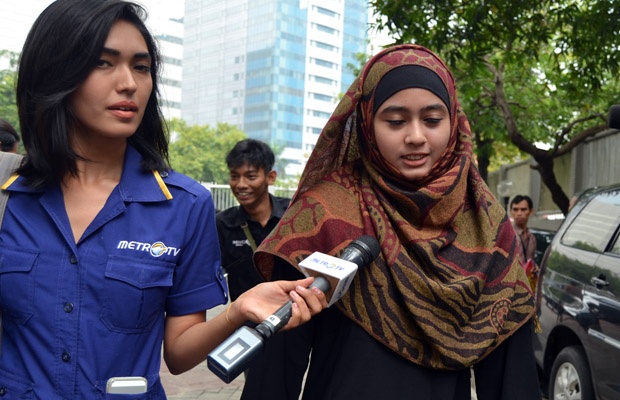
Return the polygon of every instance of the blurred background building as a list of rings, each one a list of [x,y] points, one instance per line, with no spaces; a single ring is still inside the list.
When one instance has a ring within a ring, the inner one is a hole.
[[[368,7],[366,0],[185,0],[185,26],[182,115],[189,124],[208,124],[212,126],[219,122],[231,124],[242,130],[250,137],[270,143],[287,163],[287,176],[301,172],[322,128],[333,111],[340,94],[345,92],[355,77],[348,64],[359,66],[355,58],[356,53],[365,53],[367,45]]]
[[[322,128],[332,113],[340,95],[345,92],[355,77],[351,67],[360,68],[355,54],[368,52],[368,0],[136,0],[150,12],[147,24],[159,40],[163,61],[161,92],[164,116],[168,119],[181,118],[191,125],[215,126],[219,123],[228,123],[242,130],[250,137],[262,140],[272,145],[285,165],[287,175],[293,176],[301,172]],[[23,0],[18,2],[0,1],[0,49],[19,53],[33,21],[53,0]],[[8,57],[0,55],[0,68],[8,68]]]
[[[163,66],[161,84],[160,89],[162,101],[162,112],[167,119],[182,118],[181,110],[182,96],[183,56],[183,40],[184,32],[183,17],[152,16],[153,20],[158,22],[150,24],[151,29],[159,40],[160,50],[163,60]]]

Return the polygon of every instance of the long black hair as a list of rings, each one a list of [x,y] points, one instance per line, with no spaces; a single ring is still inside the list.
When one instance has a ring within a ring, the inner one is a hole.
[[[161,64],[161,59],[156,41],[144,23],[147,14],[144,8],[134,3],[120,0],[57,0],[44,10],[34,23],[27,37],[20,57],[17,86],[17,103],[24,147],[27,154],[27,161],[18,171],[31,186],[39,187],[60,183],[67,174],[77,174],[76,160],[80,158],[70,147],[69,132],[76,121],[69,103],[70,97],[81,85],[96,66],[112,25],[119,20],[127,21],[136,27],[143,36],[152,59],[151,73],[153,88],[142,120],[137,130],[128,140],[143,156],[143,169],[169,170],[167,131],[159,104],[158,80]]]

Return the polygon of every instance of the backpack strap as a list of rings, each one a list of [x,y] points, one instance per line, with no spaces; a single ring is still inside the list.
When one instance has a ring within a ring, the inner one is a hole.
[[[3,185],[3,189],[5,183],[14,173],[16,169],[20,166],[23,156],[17,154],[4,152],[0,152],[0,185]],[[0,189],[0,226],[1,228],[5,208],[8,200],[8,192]]]
[[[0,185],[2,185],[2,189],[4,189],[5,183],[10,183],[6,181],[14,174],[16,169],[20,166],[23,156],[12,153],[0,152]],[[0,190],[0,227],[1,229],[4,213],[9,196],[8,192],[4,190]],[[2,317],[0,310],[0,354],[1,356]]]
[[[240,228],[242,228],[250,246],[252,250],[252,252],[256,252],[257,247],[256,243],[249,229],[248,223],[244,221]]]

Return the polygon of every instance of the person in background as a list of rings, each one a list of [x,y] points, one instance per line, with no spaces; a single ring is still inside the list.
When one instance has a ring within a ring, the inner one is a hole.
[[[254,266],[252,258],[256,248],[279,222],[291,199],[271,195],[268,188],[276,182],[277,173],[273,168],[276,156],[266,143],[253,139],[244,139],[236,144],[225,158],[229,171],[229,185],[239,205],[220,212],[216,216],[216,220],[222,258],[222,265],[227,274],[227,278],[231,299],[234,300],[247,290],[264,281]],[[244,386],[241,398],[245,400],[272,398],[298,399],[301,375],[292,373],[292,368],[282,361],[288,357],[295,359],[295,353],[303,343],[297,330],[290,330],[285,332],[280,332],[265,343],[265,347],[260,356],[256,357],[246,372]],[[268,393],[264,391],[264,380],[274,376],[280,377],[281,385],[270,388]],[[296,275],[287,276],[283,275],[279,279],[297,279]]]
[[[0,151],[5,152],[17,153],[18,149],[18,144],[20,140],[19,135],[13,126],[7,121],[3,119],[0,119]]]
[[[252,256],[256,248],[277,224],[289,204],[290,199],[271,195],[268,188],[276,182],[277,173],[273,168],[276,156],[266,143],[253,139],[244,139],[235,144],[226,157],[226,161],[229,172],[229,184],[232,192],[239,204],[222,211],[216,215],[216,221],[221,253],[222,265],[227,277],[231,300],[235,300],[241,293],[264,281],[253,266]]]
[[[320,291],[306,289],[313,279],[264,283],[245,292],[221,314],[207,321],[205,310],[228,301],[215,224],[215,212],[210,192],[199,183],[169,168],[167,135],[158,100],[160,58],[155,39],[144,24],[146,13],[140,5],[120,0],[57,0],[47,7],[35,21],[25,41],[18,69],[17,104],[26,156],[25,162],[1,188],[10,193],[0,233],[0,303],[3,326],[0,389],[8,398],[75,399],[111,398],[106,384],[111,378],[129,376],[147,378],[146,392],[138,398],[166,399],[159,375],[162,356],[172,374],[179,374],[205,361],[208,353],[248,320],[259,323],[290,299],[294,302],[289,328],[306,322],[328,304]]]
[[[377,238],[382,251],[373,262],[359,269],[349,289],[337,303],[297,329],[306,334],[304,363],[309,365],[302,399],[359,400],[371,399],[462,400],[471,398],[470,371],[473,366],[478,400],[541,399],[536,365],[531,340],[535,312],[533,291],[518,256],[518,240],[502,204],[493,196],[474,165],[470,127],[458,101],[453,77],[443,61],[425,47],[405,44],[387,48],[372,57],[335,109],[320,136],[304,170],[296,193],[278,225],[259,247],[253,259],[258,270],[267,279],[277,278],[284,271],[297,271],[298,263],[314,251],[337,256],[353,240],[365,234]],[[263,383],[266,387],[281,385],[276,377]],[[287,359],[291,366],[301,362],[296,352],[296,360]]]
[[[515,195],[510,202],[510,216],[519,241],[520,247],[519,256],[520,260],[524,265],[529,260],[535,260],[536,244],[536,238],[530,231],[528,227],[528,223],[530,216],[534,213],[532,199],[526,195]]]

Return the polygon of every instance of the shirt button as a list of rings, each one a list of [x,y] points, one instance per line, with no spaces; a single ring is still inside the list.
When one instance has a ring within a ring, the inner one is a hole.
[[[63,308],[66,313],[71,313],[73,311],[74,307],[74,305],[73,304],[69,302],[65,302]]]
[[[70,263],[73,264],[77,264],[78,262],[77,257],[74,255],[73,254],[70,258]]]
[[[63,362],[69,362],[71,359],[71,355],[67,352],[63,352],[62,357],[61,357]]]
[[[4,387],[0,387],[0,396],[5,396],[7,394],[7,390],[6,387],[2,386]]]

